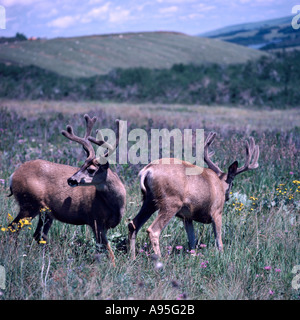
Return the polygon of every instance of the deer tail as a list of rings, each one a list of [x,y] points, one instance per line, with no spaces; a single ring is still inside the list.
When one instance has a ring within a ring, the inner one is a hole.
[[[12,182],[13,174],[12,174],[9,179],[10,194],[8,195],[7,196],[7,197],[11,197],[13,195],[12,186]]]
[[[145,181],[147,177],[150,172],[147,170],[141,170],[139,174],[140,180],[140,185],[142,193],[145,195],[147,190],[145,185]]]

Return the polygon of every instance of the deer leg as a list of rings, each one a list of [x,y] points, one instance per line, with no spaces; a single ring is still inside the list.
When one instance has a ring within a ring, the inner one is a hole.
[[[184,219],[183,221],[186,232],[188,237],[189,245],[189,249],[195,249],[196,243],[194,229],[193,225],[193,221],[188,219]]]
[[[135,247],[136,237],[138,232],[145,223],[156,210],[153,200],[148,200],[146,199],[143,204],[137,216],[128,224],[129,234],[128,238],[129,238],[131,257],[134,261],[135,258]]]
[[[28,208],[27,208],[21,207],[19,213],[17,216],[9,225],[8,227],[9,227],[17,231],[18,229],[18,225],[20,220],[24,218],[34,218],[38,213],[38,209]]]
[[[104,245],[105,249],[108,251],[109,255],[109,257],[114,267],[116,266],[115,263],[115,259],[113,251],[110,246],[106,235],[106,230],[104,230],[94,219],[94,224],[92,227],[93,230],[95,234],[97,244],[100,245]]]
[[[178,207],[172,206],[174,207],[166,208],[161,208],[158,214],[158,215],[154,221],[147,230],[154,253],[160,257],[161,257],[160,247],[159,246],[159,238],[162,231],[176,214],[179,210],[179,207]]]
[[[18,226],[17,228],[19,222],[24,216],[25,215],[21,214],[21,210],[20,212],[16,218],[9,224],[8,228],[11,228],[17,231],[18,230]]]
[[[216,214],[212,221],[214,233],[216,241],[217,246],[220,251],[223,251],[222,234],[221,235],[222,225],[222,215],[218,213],[219,214]]]
[[[106,232],[102,232],[100,233],[101,239],[101,243],[104,245],[108,252],[109,256],[110,259],[114,267],[116,267],[115,262],[115,258],[114,253],[107,239]]]
[[[42,217],[40,214],[38,224],[33,236],[36,241],[38,242],[42,240],[47,241],[47,235],[52,224],[53,220],[48,214],[46,214]]]

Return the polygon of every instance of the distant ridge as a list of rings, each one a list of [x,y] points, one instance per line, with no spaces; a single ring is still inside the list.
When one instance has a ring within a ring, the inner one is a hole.
[[[32,65],[66,76],[74,78],[106,74],[116,68],[124,68],[143,67],[153,69],[171,68],[175,64],[188,64],[193,63],[197,64],[210,63],[222,64],[243,63],[247,61],[260,58],[264,53],[238,45],[218,40],[186,35],[181,33],[160,31],[158,32],[145,32],[99,35],[67,38],[43,39],[0,44],[0,62],[24,66]]]
[[[256,49],[267,51],[271,50],[276,51],[284,49],[293,50],[300,50],[300,32],[292,27],[291,22],[293,17],[291,16],[281,18],[251,23],[230,26],[206,33],[201,35],[207,37],[241,45]]]
[[[215,30],[199,34],[199,36],[204,37],[214,37],[223,34],[235,31],[244,31],[262,28],[263,27],[267,27],[276,26],[282,24],[290,24],[292,20],[293,16],[288,16],[286,17],[278,18],[274,19],[264,20],[256,22],[238,24],[227,26],[228,27],[219,28]]]

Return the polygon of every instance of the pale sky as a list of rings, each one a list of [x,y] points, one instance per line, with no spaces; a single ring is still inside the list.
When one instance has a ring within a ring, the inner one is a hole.
[[[229,25],[244,23],[283,17],[292,15],[292,7],[300,2],[288,0],[232,0],[228,1],[214,0],[201,1],[193,0],[104,0],[89,0],[85,1],[73,0],[0,0],[0,5],[5,8],[6,16],[6,30],[0,29],[0,36],[11,36],[18,32],[24,33],[28,37],[32,36],[49,38],[114,33],[149,31],[175,31],[195,35]]]

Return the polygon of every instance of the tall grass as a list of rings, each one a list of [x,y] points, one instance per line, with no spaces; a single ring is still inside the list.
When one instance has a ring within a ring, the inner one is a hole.
[[[127,235],[127,222],[136,215],[141,205],[141,198],[137,176],[142,165],[115,165],[112,169],[116,171],[125,183],[128,192],[126,215],[115,229],[109,231],[109,238],[116,255],[116,268],[112,266],[106,255],[95,251],[95,241],[89,228],[85,226],[72,226],[55,221],[49,233],[49,245],[39,245],[31,239],[38,221],[33,220],[31,225],[26,225],[16,234],[6,230],[10,218],[8,214],[14,217],[18,214],[18,206],[13,198],[7,198],[9,176],[22,162],[37,158],[79,166],[85,156],[80,148],[63,137],[60,132],[70,122],[79,134],[84,131],[82,114],[75,114],[44,111],[43,115],[27,116],[0,108],[0,180],[0,234],[0,265],[6,269],[6,288],[0,290],[0,299],[198,299],[299,299],[300,292],[292,287],[293,267],[300,264],[299,259],[299,148],[300,144],[299,127],[290,127],[283,116],[279,129],[257,128],[249,132],[246,126],[247,120],[238,127],[226,127],[221,120],[213,125],[208,123],[204,127],[205,131],[213,129],[219,134],[213,146],[216,153],[214,158],[224,170],[235,158],[242,164],[245,155],[242,140],[250,134],[254,136],[261,151],[258,170],[246,173],[236,178],[231,198],[224,209],[222,236],[224,245],[224,253],[219,253],[216,249],[211,225],[195,224],[199,247],[193,252],[188,251],[188,241],[181,221],[175,217],[163,232],[160,242],[163,257],[159,260],[153,260],[149,240],[145,231],[155,216],[150,219],[138,234],[137,243],[137,259],[132,263],[123,245]],[[155,108],[135,118],[128,119],[129,130],[136,127],[143,127],[150,135],[150,128],[171,127],[177,126],[181,129],[196,126],[196,121],[183,116],[184,112],[176,111],[171,118],[168,113],[157,118]],[[111,113],[107,108],[98,108],[89,113],[98,116],[101,127],[114,127],[114,119],[117,113],[125,121],[129,112],[121,107]],[[175,116],[179,121],[173,122]]]

